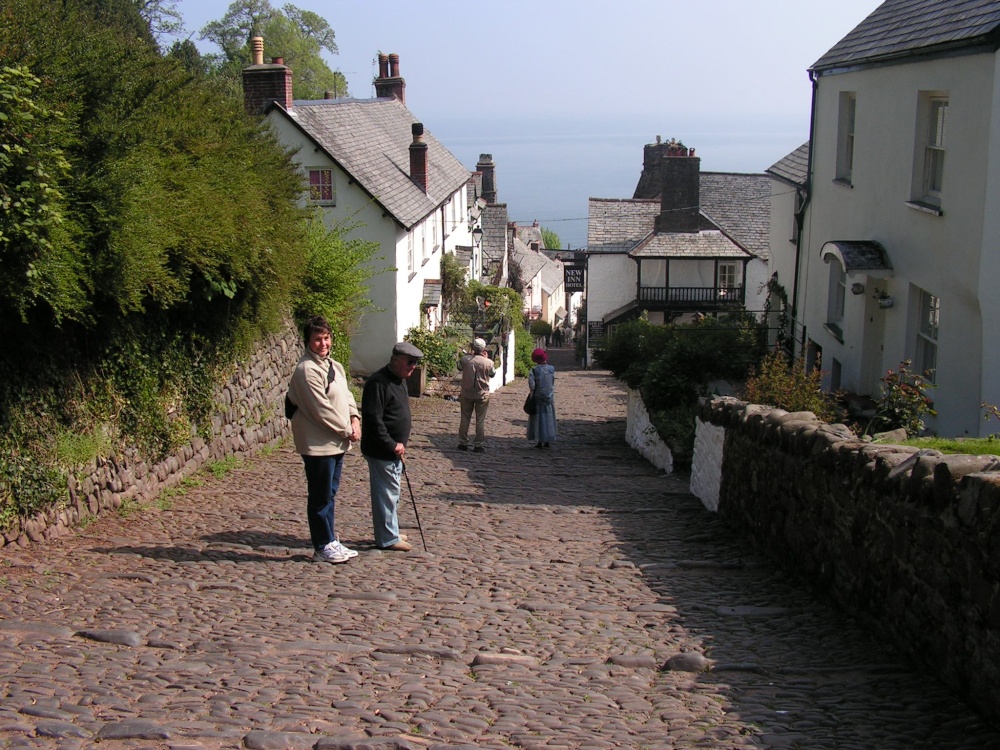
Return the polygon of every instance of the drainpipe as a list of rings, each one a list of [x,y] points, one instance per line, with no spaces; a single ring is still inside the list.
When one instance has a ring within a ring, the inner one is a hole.
[[[814,147],[814,135],[818,86],[818,79],[813,70],[808,71],[812,88],[809,133],[809,153],[807,159],[807,169],[805,186],[801,205],[796,214],[797,227],[796,232],[796,245],[791,313],[793,324],[798,318],[799,265],[802,252],[803,230],[806,210],[811,198],[811,186],[813,171]],[[794,355],[794,337],[793,339],[793,357]]]

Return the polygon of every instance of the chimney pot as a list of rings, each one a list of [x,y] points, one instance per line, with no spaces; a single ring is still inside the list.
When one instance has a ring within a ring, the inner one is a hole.
[[[392,53],[387,55],[379,54],[379,77],[374,80],[376,98],[394,98],[405,105],[405,82],[399,74],[399,54]]]
[[[284,65],[282,57],[274,57],[272,66],[263,65],[263,38],[258,36],[251,39],[252,56],[253,64],[243,69],[242,76],[245,112],[252,115],[261,115],[274,101],[290,112],[293,105],[292,69]]]
[[[272,58],[272,63],[276,65],[283,65],[284,63],[283,57],[279,56],[277,57]]]

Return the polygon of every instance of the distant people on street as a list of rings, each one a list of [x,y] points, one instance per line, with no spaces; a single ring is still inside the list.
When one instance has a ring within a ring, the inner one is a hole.
[[[360,414],[343,366],[329,356],[331,347],[331,327],[323,317],[312,317],[304,324],[303,334],[306,350],[298,362],[289,382],[286,411],[290,416],[295,449],[302,457],[307,483],[307,518],[311,541],[315,551],[313,559],[320,562],[344,563],[359,554],[340,543],[335,534],[335,501],[340,482],[345,452],[361,437]]]
[[[535,414],[529,416],[527,438],[536,441],[536,448],[542,449],[550,447],[550,443],[557,439],[557,426],[554,405],[554,380],[555,370],[553,366],[547,363],[547,353],[542,349],[538,348],[533,351],[531,358],[535,365],[529,373],[528,380],[529,392],[536,405]]]
[[[371,376],[363,387],[361,411],[363,430],[361,440],[361,450],[369,466],[372,515],[375,546],[381,549],[405,552],[412,550],[405,535],[399,533],[398,512],[404,456],[412,425],[408,391],[406,382],[424,355],[416,346],[407,342],[399,342],[393,348],[389,363]]]
[[[562,330],[560,327],[556,327],[553,333],[553,342],[554,346],[558,348],[562,346]]]
[[[473,413],[475,413],[476,424],[474,443],[474,452],[485,452],[485,422],[489,401],[489,383],[495,372],[494,363],[486,351],[486,342],[481,338],[475,338],[470,347],[472,352],[462,357],[460,361],[462,380],[460,395],[460,417],[458,450],[468,451],[468,432]]]

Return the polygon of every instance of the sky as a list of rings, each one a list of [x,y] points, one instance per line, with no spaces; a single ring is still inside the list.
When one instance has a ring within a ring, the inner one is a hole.
[[[378,52],[399,54],[409,108],[430,123],[436,118],[504,116],[513,112],[530,119],[554,115],[577,118],[630,115],[667,118],[679,111],[730,117],[766,114],[799,118],[808,117],[809,85],[806,68],[880,4],[879,0],[688,0],[619,0],[615,3],[592,0],[496,0],[492,2],[361,0],[296,0],[294,4],[322,15],[335,31],[339,54],[328,58],[328,63],[345,74],[352,96],[371,97]],[[198,31],[208,22],[223,17],[229,5],[228,0],[177,0],[187,30],[203,52],[214,48],[198,39]]]
[[[501,200],[511,203],[512,221],[546,220],[537,210],[565,217],[586,217],[587,197],[630,197],[642,167],[642,146],[660,135],[696,148],[704,171],[761,172],[808,140],[811,89],[807,68],[882,3],[878,0],[630,0],[494,0],[490,2],[372,0],[293,0],[293,4],[323,16],[334,30],[340,53],[326,58],[330,67],[345,74],[352,97],[371,98],[379,52],[399,54],[407,107],[471,171],[480,153],[494,153]],[[230,0],[176,0],[188,34],[203,52],[218,51],[198,34],[203,25],[226,14]],[[585,220],[563,225],[579,245],[585,238]],[[545,190],[566,194],[561,206],[544,202]],[[539,179],[555,176],[562,180],[557,187],[546,187]],[[265,59],[280,54],[265,41]]]

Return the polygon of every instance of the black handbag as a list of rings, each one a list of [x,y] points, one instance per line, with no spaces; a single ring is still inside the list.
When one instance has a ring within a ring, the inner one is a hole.
[[[529,415],[535,415],[537,412],[537,406],[535,401],[531,392],[529,392],[524,404],[523,408],[525,413]]]
[[[284,412],[286,419],[291,420],[298,407],[290,399],[286,393],[284,401]]]

